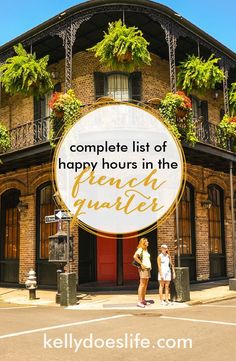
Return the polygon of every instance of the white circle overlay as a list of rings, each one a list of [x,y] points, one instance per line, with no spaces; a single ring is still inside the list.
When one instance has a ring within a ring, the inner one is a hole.
[[[98,232],[103,232],[114,234],[137,232],[159,221],[169,210],[173,208],[181,191],[184,171],[184,161],[180,145],[168,128],[156,116],[140,107],[122,103],[105,105],[90,112],[79,119],[65,134],[57,147],[54,160],[54,177],[57,190],[63,202],[72,215],[79,214],[77,218],[90,228]],[[90,206],[96,202],[101,206],[105,202],[112,207],[103,206],[96,210]],[[115,184],[109,183],[109,179],[119,180],[120,189]],[[72,189],[77,181],[77,191],[72,196]],[[90,168],[81,176],[81,172],[89,164]],[[102,185],[95,182],[103,175]],[[141,202],[146,202],[141,208],[136,209]],[[117,200],[121,201],[120,206],[116,208]],[[124,210],[126,203],[130,202],[128,207]],[[155,210],[152,206],[155,198]],[[111,147],[104,151],[106,145]],[[82,206],[78,213],[78,205]],[[129,183],[132,178],[136,179]],[[80,205],[83,199],[83,206]],[[106,180],[107,184],[103,184]]]

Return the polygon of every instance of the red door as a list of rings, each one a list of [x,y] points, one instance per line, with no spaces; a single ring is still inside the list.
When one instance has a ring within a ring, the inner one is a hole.
[[[116,282],[117,257],[117,253],[116,249],[117,245],[117,241],[116,237],[112,238],[106,238],[102,236],[97,236],[97,281],[112,281]]]
[[[133,256],[137,248],[138,240],[137,234],[135,233],[134,232],[135,237],[126,239],[123,239],[123,269],[124,281],[130,280],[134,280],[138,279],[138,272],[137,268],[132,265]]]

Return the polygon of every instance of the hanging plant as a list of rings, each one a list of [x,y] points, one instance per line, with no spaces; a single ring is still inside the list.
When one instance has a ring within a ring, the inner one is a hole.
[[[231,117],[227,115],[225,115],[218,125],[217,128],[217,137],[219,146],[220,146],[226,149],[230,146],[233,151],[236,151],[236,117]]]
[[[218,66],[219,58],[215,58],[213,53],[206,61],[202,58],[193,55],[189,55],[186,60],[180,63],[179,67],[179,71],[177,77],[177,85],[183,89],[189,95],[193,89],[203,91],[215,88],[217,84],[221,83],[224,78],[224,72]]]
[[[20,93],[26,96],[35,95],[33,96],[39,97],[45,94],[54,87],[53,85],[50,74],[47,70],[47,68],[49,57],[48,55],[40,59],[36,59],[36,53],[31,54],[26,52],[22,45],[23,44],[19,44],[14,46],[15,56],[8,58],[4,64],[0,66],[0,80],[6,92],[12,95]]]
[[[236,115],[236,82],[235,82],[231,84],[231,87],[229,91],[229,102],[231,114],[232,116]]]
[[[64,130],[68,129],[77,120],[82,103],[80,101],[75,95],[73,90],[71,89],[64,93],[56,92],[52,94],[52,96],[49,102],[49,106],[52,111],[50,117],[50,124],[51,122],[50,131],[50,142],[51,146],[55,147],[54,139],[61,136]]]
[[[166,122],[170,127],[174,135],[178,138],[183,138],[188,144],[194,145],[198,140],[197,138],[193,121],[192,108],[191,100],[186,96],[184,92],[180,91],[174,93],[167,93],[165,97],[161,102],[159,108],[160,113]],[[181,110],[183,112],[180,118],[177,117]]]
[[[9,132],[5,126],[0,123],[0,153],[2,153],[6,151],[10,148],[10,137]]]
[[[99,57],[100,63],[113,70],[122,71],[133,71],[144,64],[151,65],[151,59],[150,54],[147,48],[149,44],[143,36],[143,32],[136,27],[128,27],[119,20],[111,23],[109,23],[108,29],[108,33],[104,32],[103,40],[99,42],[91,48],[86,49],[95,53],[95,57]]]

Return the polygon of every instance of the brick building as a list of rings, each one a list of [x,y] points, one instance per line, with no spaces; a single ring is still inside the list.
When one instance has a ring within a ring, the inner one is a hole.
[[[38,56],[51,55],[49,68],[53,75],[56,88],[67,89],[71,86],[80,100],[85,104],[92,104],[98,97],[109,95],[119,99],[122,93],[123,100],[133,99],[145,102],[154,97],[163,98],[168,91],[174,91],[176,86],[176,65],[189,54],[199,54],[206,59],[212,52],[221,58],[221,64],[226,76],[222,85],[219,89],[202,94],[194,92],[192,96],[194,115],[199,142],[193,148],[184,143],[183,145],[187,161],[187,182],[185,192],[180,204],[178,217],[181,259],[181,265],[190,266],[191,281],[209,280],[234,276],[234,268],[231,201],[232,191],[236,190],[236,177],[233,178],[234,189],[230,185],[230,166],[235,174],[235,155],[231,150],[221,149],[216,144],[216,126],[222,117],[222,113],[228,111],[228,84],[236,80],[236,54],[167,7],[145,0],[128,1],[94,0],[75,6],[0,47],[0,61],[4,62],[7,57],[13,54],[12,46],[20,42],[28,49],[32,48]],[[18,95],[10,97],[1,91],[0,122],[9,127],[11,139],[11,148],[0,156],[3,163],[0,166],[0,208],[1,214],[0,237],[0,285],[23,284],[27,273],[31,267],[36,270],[39,286],[54,286],[56,281],[56,266],[48,262],[48,236],[56,232],[56,224],[45,224],[44,219],[45,215],[53,214],[55,207],[51,182],[51,164],[53,153],[48,141],[49,123],[48,95],[39,100]],[[135,280],[137,276],[130,263],[138,239],[119,240],[115,237],[111,240],[96,236],[76,227],[73,229],[74,239],[74,254],[73,269],[77,272],[79,285],[97,282],[108,282],[113,286]],[[107,72],[87,49],[101,39],[103,30],[107,29],[108,22],[124,17],[127,25],[136,25],[142,30],[145,37],[150,43],[152,65],[144,67],[130,74],[124,73]],[[164,242],[168,243],[174,254],[176,234],[176,212],[157,230],[148,235],[154,268],[151,279],[156,280],[156,257],[160,244]],[[211,200],[211,208],[206,206]]]

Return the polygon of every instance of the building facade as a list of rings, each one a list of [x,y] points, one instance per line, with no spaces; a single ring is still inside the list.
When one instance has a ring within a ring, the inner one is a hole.
[[[123,101],[134,100],[145,103],[154,98],[163,98],[167,92],[176,91],[176,65],[189,54],[195,54],[207,58],[213,53],[221,59],[220,65],[226,74],[223,83],[216,91],[209,91],[203,94],[193,92],[192,99],[195,123],[199,142],[193,147],[183,143],[187,164],[187,181],[184,193],[178,208],[178,214],[174,213],[157,230],[148,234],[153,265],[152,280],[157,280],[156,257],[163,242],[169,244],[173,257],[177,263],[176,239],[178,235],[181,266],[189,266],[191,281],[202,281],[230,277],[234,277],[234,247],[232,227],[232,191],[236,196],[235,153],[230,150],[218,148],[216,140],[216,128],[224,112],[228,112],[228,85],[236,80],[236,54],[165,6],[148,1],[123,1],[120,5],[113,1],[94,0],[76,6],[55,17],[8,43],[0,47],[0,61],[4,62],[8,56],[13,55],[13,45],[20,42],[28,49],[33,49],[39,57],[50,54],[49,69],[53,76],[56,90],[60,89],[64,91],[71,87],[85,106],[93,104],[100,97],[107,96]],[[0,166],[0,284],[5,285],[23,284],[30,267],[36,270],[39,285],[43,287],[56,286],[56,266],[48,261],[48,237],[56,232],[56,223],[45,224],[44,217],[54,213],[56,205],[53,199],[52,178],[51,169],[53,152],[48,141],[50,112],[48,106],[50,94],[40,99],[18,95],[10,97],[1,90],[0,122],[9,128],[11,140],[11,148],[0,155],[2,162]],[[137,272],[131,264],[132,256],[137,245],[138,238],[122,239],[122,234],[109,240],[100,236],[95,236],[76,226],[72,231],[74,236],[72,269],[77,273],[78,283],[81,288],[83,284],[106,283],[113,287],[126,284],[137,279]],[[151,66],[145,66],[132,73],[107,71],[94,56],[85,50],[100,40],[109,22],[124,18],[126,24],[138,26],[143,32],[144,36],[150,43],[152,62]],[[233,190],[230,182],[233,177]]]

